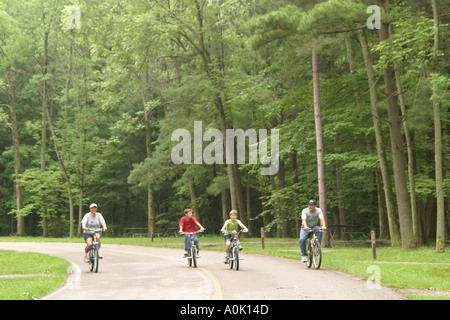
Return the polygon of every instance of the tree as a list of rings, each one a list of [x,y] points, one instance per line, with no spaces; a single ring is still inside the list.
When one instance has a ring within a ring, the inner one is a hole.
[[[432,83],[433,93],[432,101],[433,103],[434,130],[435,148],[435,164],[437,211],[437,221],[436,244],[436,251],[441,252],[445,251],[445,224],[444,201],[443,183],[442,150],[441,122],[439,101],[437,95],[436,84]],[[431,82],[436,81],[439,73],[439,62],[438,58],[439,46],[439,27],[438,8],[436,0],[431,0],[432,6],[434,26],[434,40],[433,63],[433,73],[431,76]]]
[[[406,178],[403,155],[403,142],[400,125],[400,111],[398,105],[397,97],[395,94],[396,90],[395,85],[395,72],[392,62],[387,64],[383,69],[388,116],[391,146],[391,151],[393,158],[393,170],[395,187],[396,191],[397,205],[402,243],[402,248],[406,249],[416,247],[412,227],[412,219],[410,203],[410,199],[406,185]],[[386,41],[389,36],[389,23],[382,22],[379,32],[379,37],[380,41]],[[377,0],[376,3],[388,13],[388,9],[386,3],[382,0]]]
[[[28,51],[22,50],[22,46],[26,46],[28,40],[23,32],[19,27],[18,22],[7,13],[0,8],[0,72],[4,74],[0,83],[0,92],[4,93],[7,98],[7,102],[0,105],[6,110],[10,120],[9,127],[11,131],[14,160],[14,187],[16,199],[16,208],[14,211],[17,217],[17,235],[23,236],[25,232],[24,218],[23,207],[22,191],[20,183],[21,163],[19,135],[19,125],[16,112],[16,95],[22,81],[22,72],[17,67],[27,59]]]
[[[325,175],[324,152],[324,148],[322,132],[322,119],[320,101],[320,85],[318,61],[318,55],[315,42],[315,39],[313,39],[312,48],[312,71],[313,75],[314,107],[314,114],[316,130],[316,143],[318,179],[319,195],[319,204],[322,211],[323,211],[325,222],[328,223],[327,214],[327,205]],[[324,236],[324,241],[325,247],[329,245],[328,241],[327,232]]]

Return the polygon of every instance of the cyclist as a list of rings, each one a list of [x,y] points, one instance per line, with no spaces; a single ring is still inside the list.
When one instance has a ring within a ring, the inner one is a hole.
[[[185,232],[187,233],[196,232],[196,226],[198,226],[202,232],[203,231],[205,230],[203,227],[197,220],[193,215],[192,209],[185,209],[184,212],[185,216],[181,218],[180,222],[179,223],[179,232]],[[185,251],[184,255],[186,258],[189,254],[190,248],[190,236],[185,234]],[[194,234],[194,243],[198,250],[198,239],[196,234]]]
[[[224,263],[229,263],[229,257],[231,242],[233,236],[237,231],[238,227],[244,229],[244,232],[248,232],[248,230],[244,224],[239,220],[237,218],[237,212],[236,210],[232,210],[229,215],[230,219],[226,220],[221,230],[221,232],[225,233],[224,237],[226,242],[226,246],[225,250],[226,254],[224,259]],[[240,246],[239,239],[238,242],[239,250],[242,250],[242,247]]]
[[[97,204],[93,203],[90,206],[90,212],[85,214],[81,222],[82,224],[84,238],[86,243],[84,261],[88,264],[89,260],[88,254],[91,248],[93,241],[94,234],[88,231],[87,229],[100,229],[100,227],[103,227],[103,231],[104,233],[107,229],[105,221],[103,217],[97,210]],[[100,240],[102,233],[100,230],[99,232],[95,233],[99,246],[98,255],[100,259],[104,258],[100,251],[101,244]]]
[[[313,230],[316,231],[320,229],[326,229],[325,219],[323,213],[321,209],[317,207],[317,200],[311,199],[308,203],[308,208],[303,209],[301,216],[302,222],[300,234],[300,246],[302,257],[302,262],[307,262],[306,246],[306,242],[309,236],[309,231]],[[322,233],[318,231],[317,236],[319,243],[321,243]],[[321,227],[317,226],[318,219],[320,221]]]

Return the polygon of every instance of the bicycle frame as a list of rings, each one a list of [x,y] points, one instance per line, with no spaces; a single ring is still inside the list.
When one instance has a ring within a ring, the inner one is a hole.
[[[317,230],[310,230],[309,233],[307,248],[308,256],[306,265],[309,269],[314,263],[314,267],[319,270],[321,263],[322,253],[321,246],[316,235],[316,231],[319,232],[324,232],[322,231],[324,230],[321,229]]]
[[[232,255],[229,258],[230,269],[232,269],[234,264],[236,270],[239,270],[239,261],[244,259],[240,258],[239,257],[239,249],[237,245],[237,242],[239,238],[240,233],[244,231],[242,230],[240,230],[240,231],[234,234],[232,234],[233,237],[229,253]]]
[[[201,231],[197,231],[195,232],[181,232],[180,234],[188,235],[190,239],[190,247],[189,254],[187,257],[188,261],[188,265],[190,266],[194,265],[195,269],[197,266],[197,258],[201,258],[200,257],[198,254],[198,249],[194,241],[194,235],[197,233],[203,232]]]
[[[98,243],[96,234],[102,230],[100,229],[89,229],[86,231],[90,232],[94,232],[93,235],[93,240],[90,251],[89,252],[89,268],[91,272],[93,271],[97,273],[98,272],[99,258],[98,249],[99,251],[99,243]]]

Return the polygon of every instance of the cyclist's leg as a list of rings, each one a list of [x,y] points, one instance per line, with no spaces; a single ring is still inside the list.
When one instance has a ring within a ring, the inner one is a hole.
[[[225,252],[227,255],[230,251],[231,241],[230,239],[226,239],[226,245]]]
[[[302,256],[306,256],[307,255],[306,250],[306,242],[309,236],[309,232],[305,230],[304,229],[302,225],[300,233],[300,247]]]
[[[92,246],[92,240],[93,240],[91,235],[87,234],[83,234],[86,244],[84,258],[84,262],[87,263],[89,262],[88,254]]]
[[[100,237],[101,239],[102,234],[103,233],[99,232],[97,234],[96,232],[96,237],[98,244],[98,250],[99,258],[103,258],[103,256],[100,251],[101,246],[101,242]]]
[[[224,259],[224,263],[228,263],[229,256],[230,252],[231,242],[231,235],[227,234],[229,235],[225,235],[224,238],[226,242],[225,255]]]
[[[89,235],[85,234],[84,236],[86,244],[85,251],[85,253],[88,253],[90,251],[92,244],[93,240],[92,235]]]
[[[197,236],[197,234],[194,234],[194,245],[195,245],[197,249],[197,253],[199,250],[199,242]]]
[[[102,235],[102,234],[103,233],[99,232],[97,233],[96,234],[96,238],[100,249],[101,246],[101,242],[100,239]]]
[[[323,232],[318,231],[320,230],[320,227],[318,226],[313,227],[315,228],[311,228],[314,230],[315,234],[318,239],[319,243],[321,243],[321,239],[322,239]]]
[[[186,234],[185,235],[185,251],[187,251],[187,253],[190,249],[190,235]]]

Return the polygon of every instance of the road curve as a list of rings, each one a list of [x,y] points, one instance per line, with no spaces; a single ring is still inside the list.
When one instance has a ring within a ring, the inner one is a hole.
[[[15,250],[19,252],[32,251],[61,257],[72,263],[65,285],[41,299],[46,300],[83,300],[88,299],[109,300],[182,300],[190,299],[201,300],[315,300],[323,299],[334,300],[398,300],[406,298],[389,288],[368,286],[366,280],[322,267],[318,270],[308,268],[298,260],[242,253],[240,271],[232,270],[222,262],[224,254],[220,252],[202,250],[198,268],[188,268],[186,259],[182,258],[183,251],[179,249],[172,249],[121,245],[103,244],[102,249],[104,259],[100,261],[98,274],[88,271],[88,264],[83,262],[84,243],[40,243],[0,242],[0,249]]]

